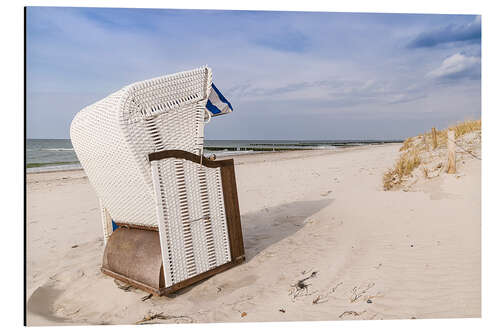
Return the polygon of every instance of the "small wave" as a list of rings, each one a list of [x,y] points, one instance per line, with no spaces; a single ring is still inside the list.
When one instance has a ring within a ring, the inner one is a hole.
[[[33,165],[26,168],[26,173],[34,173],[50,171],[54,171],[73,170],[78,170],[83,169],[81,165],[78,163],[73,163],[69,164],[45,164],[34,166]]]
[[[27,169],[31,168],[40,167],[56,166],[67,165],[78,165],[80,164],[79,161],[63,161],[59,162],[56,161],[52,162],[35,162],[27,163],[26,166]]]
[[[60,165],[41,167],[37,167],[26,169],[26,173],[36,173],[52,171],[56,171],[77,170],[83,170],[82,166],[78,164],[79,165],[76,164],[72,165]]]

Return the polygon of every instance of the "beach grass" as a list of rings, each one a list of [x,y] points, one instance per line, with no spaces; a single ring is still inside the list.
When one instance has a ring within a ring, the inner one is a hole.
[[[401,183],[404,176],[407,176],[412,173],[413,170],[421,164],[420,152],[417,148],[413,147],[413,148],[405,150],[397,161],[394,168],[389,170],[384,174],[383,179],[384,190],[389,190],[395,185]]]
[[[455,131],[455,137],[458,138],[468,133],[481,130],[481,120],[469,120],[458,124],[449,128],[450,129]]]
[[[414,137],[410,137],[406,139],[405,140],[403,143],[402,148],[401,146],[400,151],[405,151],[409,149],[412,146]]]
[[[409,176],[415,168],[419,167],[422,161],[422,154],[428,151],[432,141],[432,132],[431,131],[414,137],[410,137],[406,139],[400,149],[401,154],[395,164],[394,167],[385,172],[383,176],[383,186],[384,190],[389,190],[399,184],[401,184],[405,176]],[[453,130],[455,133],[455,140],[469,133],[481,130],[481,120],[466,120],[436,132],[437,136],[437,147],[439,148],[446,147],[448,138],[447,134],[449,130]],[[424,174],[428,171],[424,169]]]

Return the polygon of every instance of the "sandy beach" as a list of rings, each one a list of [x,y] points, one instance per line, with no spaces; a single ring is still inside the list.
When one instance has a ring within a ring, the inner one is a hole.
[[[235,156],[235,167],[247,262],[167,297],[152,297],[140,290],[119,288],[113,279],[100,273],[103,245],[98,199],[82,170],[27,174],[27,325],[104,324],[133,324],[152,314],[163,313],[163,319],[151,322],[225,322],[448,318],[481,317],[481,161],[460,153],[456,175],[444,174],[429,179],[421,178],[400,190],[384,191],[382,181],[384,171],[393,166],[402,144],[386,144],[333,150],[298,151]],[[301,279],[307,285],[304,289],[296,286]]]

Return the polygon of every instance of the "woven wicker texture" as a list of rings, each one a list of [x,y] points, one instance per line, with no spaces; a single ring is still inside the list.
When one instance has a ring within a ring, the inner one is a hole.
[[[180,149],[199,154],[203,146],[203,126],[204,110],[211,81],[211,69],[204,67],[195,70],[144,81],[132,84],[105,98],[85,108],[76,115],[71,125],[71,139],[76,153],[88,177],[103,205],[115,221],[146,226],[157,226],[151,175],[148,154],[157,151],[167,149]]]
[[[149,163],[148,154],[156,151],[178,149],[201,155],[203,150],[205,109],[212,81],[211,69],[204,67],[194,70],[161,77],[132,84],[85,108],[76,115],[71,125],[71,139],[76,153],[90,181],[97,193],[101,204],[103,229],[105,240],[111,233],[111,218],[117,222],[159,228],[165,274],[166,287],[221,265],[231,260],[221,180],[220,169],[211,169],[189,161],[170,158]]]

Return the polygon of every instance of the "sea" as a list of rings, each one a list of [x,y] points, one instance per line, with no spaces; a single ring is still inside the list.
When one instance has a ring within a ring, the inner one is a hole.
[[[248,154],[253,154],[265,152],[275,152],[291,150],[312,150],[327,149],[334,150],[352,146],[373,145],[396,142],[402,142],[399,140],[205,140],[204,155],[216,154],[217,158],[226,156]],[[26,173],[63,170],[82,169],[77,156],[69,139],[26,139]]]

